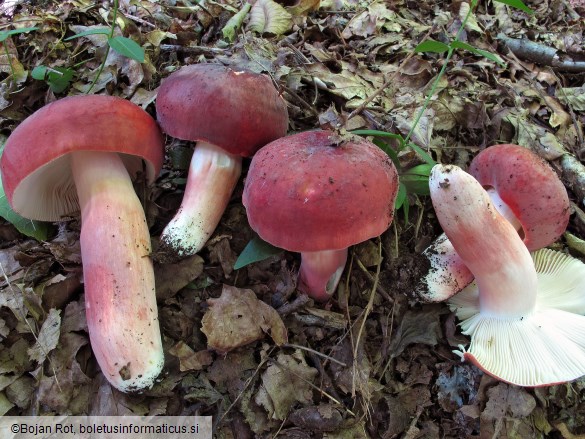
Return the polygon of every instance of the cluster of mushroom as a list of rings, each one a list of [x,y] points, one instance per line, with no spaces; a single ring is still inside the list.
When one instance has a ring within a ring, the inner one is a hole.
[[[152,183],[162,168],[164,153],[162,130],[174,136],[199,142],[193,156],[184,200],[178,214],[163,233],[163,240],[179,256],[194,254],[200,250],[217,225],[240,174],[242,156],[249,156],[266,143],[286,134],[288,119],[286,104],[267,76],[248,72],[238,72],[212,63],[183,67],[163,81],[157,101],[158,124],[148,113],[132,103],[121,98],[99,95],[72,96],[51,103],[32,114],[15,129],[6,142],[0,165],[4,189],[11,208],[26,218],[45,221],[60,221],[81,213],[82,222],[80,240],[82,258],[87,322],[92,349],[103,373],[113,386],[124,392],[137,391],[152,387],[164,364],[163,348],[158,319],[150,235],[143,208],[133,188],[132,179],[144,173],[148,183]]]
[[[0,164],[6,197],[14,210],[30,220],[59,221],[81,212],[82,223],[80,240],[83,264],[87,321],[93,351],[105,377],[120,391],[136,391],[151,387],[163,368],[164,356],[158,318],[149,230],[142,205],[133,188],[131,180],[142,174],[150,184],[161,171],[164,155],[163,133],[196,143],[181,208],[161,234],[162,247],[175,258],[199,253],[217,226],[241,173],[242,157],[253,156],[242,195],[250,226],[265,240],[283,249],[301,253],[298,288],[317,301],[328,302],[339,283],[350,246],[382,234],[392,222],[399,177],[391,160],[383,151],[363,138],[320,129],[287,136],[288,117],[286,104],[267,76],[237,71],[215,64],[200,64],[181,68],[163,81],[156,102],[158,123],[143,110],[128,101],[110,96],[73,96],[46,105],[21,123],[7,140]],[[436,165],[430,179],[431,198],[444,234],[426,253],[432,268],[418,294],[426,301],[447,300],[462,322],[463,332],[471,336],[471,346],[460,354],[490,374],[508,382],[529,387],[569,381],[585,374],[585,265],[567,255],[542,248],[557,240],[568,226],[569,196],[551,168],[527,149],[514,145],[499,145],[484,150],[472,162],[469,175],[454,165]]]
[[[457,353],[487,373],[503,381],[522,386],[543,386],[570,381],[585,375],[585,264],[563,253],[541,248],[555,241],[565,231],[569,216],[569,201],[566,191],[553,170],[543,161],[525,148],[515,145],[498,145],[485,149],[472,161],[469,174],[454,165],[435,165],[430,180],[430,192],[434,208],[445,235],[428,253],[432,267],[421,293],[422,297],[435,301],[447,299],[450,307],[462,321],[462,332],[471,337],[470,347]]]

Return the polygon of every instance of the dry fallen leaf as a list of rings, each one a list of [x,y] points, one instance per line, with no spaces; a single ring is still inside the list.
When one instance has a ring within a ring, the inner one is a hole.
[[[31,348],[28,351],[30,358],[40,364],[43,363],[48,354],[57,346],[59,339],[61,323],[61,311],[59,310],[51,309],[41,328],[36,340],[36,344]]]
[[[482,414],[482,418],[488,420],[496,420],[504,417],[508,414],[515,418],[522,418],[530,415],[536,406],[536,401],[533,396],[528,393],[525,389],[515,386],[511,386],[504,383],[500,383],[487,391],[488,399],[486,406]]]
[[[202,320],[202,332],[207,336],[209,348],[224,353],[263,338],[265,333],[269,333],[276,344],[281,345],[287,342],[287,331],[279,315],[272,307],[257,299],[255,294],[252,290],[240,289],[230,286],[224,285],[220,298],[208,300],[209,308]]]
[[[310,404],[312,397],[312,390],[311,383],[319,371],[307,365],[302,355],[298,351],[291,355],[281,353],[277,356],[277,360],[270,365],[262,375],[262,384],[255,398],[255,402],[265,408],[269,414],[269,418],[281,420],[284,420],[295,403]]]
[[[180,364],[180,371],[196,370],[200,370],[209,365],[213,362],[212,354],[208,351],[200,351],[196,352],[183,341],[179,341],[169,350],[169,354],[178,357]]]
[[[203,271],[203,260],[199,255],[195,255],[181,260],[177,262],[165,264],[155,264],[154,269],[156,285],[156,293],[158,301],[168,299],[174,296],[180,290],[200,276]]]
[[[268,33],[268,34],[281,35],[288,31],[292,26],[292,15],[283,7],[272,0],[257,0],[254,4],[251,10],[248,26],[251,30],[261,34]]]
[[[390,346],[391,357],[394,358],[400,355],[409,344],[420,343],[433,346],[438,343],[437,339],[439,332],[440,316],[443,312],[442,308],[438,306],[428,306],[421,310],[417,311],[407,311],[396,332]]]

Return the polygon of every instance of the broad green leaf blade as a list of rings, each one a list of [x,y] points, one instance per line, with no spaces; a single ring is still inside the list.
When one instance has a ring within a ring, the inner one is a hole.
[[[176,146],[169,149],[167,154],[171,161],[172,169],[185,171],[189,169],[191,160],[193,156],[193,149],[190,147]]]
[[[430,39],[424,41],[415,47],[415,52],[418,53],[424,52],[443,53],[449,51],[449,46],[441,42]]]
[[[108,43],[110,47],[122,55],[137,61],[143,63],[145,59],[145,54],[143,48],[137,43],[133,40],[122,36],[116,36],[118,37],[109,38]]]
[[[421,164],[413,167],[407,170],[404,174],[407,175],[414,175],[423,176],[428,178],[429,177],[431,172],[434,165],[428,164]]]
[[[494,0],[497,2],[505,4],[514,7],[523,11],[531,14],[535,12],[529,8],[520,0]]]
[[[68,41],[73,39],[90,35],[109,35],[111,30],[107,29],[92,29],[82,32],[78,33],[70,37],[64,39],[64,41]]]
[[[408,193],[413,193],[419,195],[429,195],[429,176],[433,165],[427,164],[421,164],[423,165],[418,165],[408,170],[400,175],[400,181],[405,187]]]
[[[378,137],[389,138],[397,140],[402,144],[404,143],[404,139],[400,134],[390,133],[384,131],[374,130],[361,129],[359,130],[354,130],[350,133],[363,136],[374,136]]]
[[[47,77],[47,82],[49,86],[54,93],[60,93],[64,91],[69,85],[73,78],[74,71],[70,69],[61,67],[56,67],[51,71],[49,69]]]
[[[34,79],[39,80],[45,80],[46,77],[47,67],[43,65],[42,65],[34,67],[31,73],[31,77]]]
[[[395,202],[395,208],[396,210],[400,209],[403,205],[405,201],[407,196],[407,192],[406,188],[404,184],[400,183],[399,186],[396,199]]]
[[[3,188],[0,181],[0,216],[15,226],[16,229],[21,233],[25,235],[36,239],[40,241],[47,241],[49,230],[49,226],[47,223],[29,220],[22,217],[13,211],[10,207]]]
[[[246,246],[235,262],[234,267],[236,270],[255,262],[261,261],[270,257],[278,254],[283,251],[282,249],[275,247],[258,237],[254,237]]]
[[[73,79],[74,71],[70,69],[61,67],[48,68],[47,66],[41,65],[35,67],[31,73],[32,79],[42,80],[46,80],[48,85],[54,93],[60,93],[68,87],[72,79]]]
[[[400,163],[398,155],[396,152],[380,139],[374,139],[372,142],[388,155],[394,164],[397,169],[400,169]]]
[[[241,10],[229,19],[225,26],[223,27],[222,32],[223,38],[227,41],[231,43],[236,40],[236,35],[237,31],[241,28],[243,22],[246,17],[252,6],[250,3],[245,3]]]
[[[404,138],[399,134],[389,133],[384,131],[361,129],[363,130],[354,130],[350,133],[363,136],[372,136],[380,138],[388,138],[393,139],[398,141],[400,145],[398,150],[401,150],[404,144]],[[400,164],[397,152],[395,151],[383,142],[378,140],[374,140],[373,143],[385,152],[390,157],[397,169],[400,169]]]
[[[17,29],[6,31],[0,31],[0,42],[4,41],[11,36],[16,34],[25,33],[36,30],[39,28],[37,27],[27,27],[25,28]]]
[[[497,55],[487,51],[480,49],[478,49],[466,43],[459,41],[453,41],[450,45],[454,48],[458,48],[463,49],[484,57],[490,60],[499,64],[505,68],[506,64],[504,60]]]

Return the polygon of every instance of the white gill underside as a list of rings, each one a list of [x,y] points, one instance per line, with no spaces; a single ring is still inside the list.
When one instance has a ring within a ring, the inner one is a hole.
[[[78,214],[79,210],[79,203],[75,185],[72,179],[69,154],[56,159],[41,167],[27,177],[23,179],[13,194],[13,209],[22,216],[29,219],[45,221],[58,221],[67,219]],[[138,157],[124,154],[119,154],[133,179],[138,172],[142,171],[143,160]],[[146,172],[150,180],[154,179],[154,170],[151,165],[146,164]]]
[[[508,319],[482,314],[479,309],[479,297],[475,281],[449,300],[449,305],[461,321],[462,333],[471,336],[471,344],[465,352],[473,356],[486,372],[505,381],[522,386],[537,386],[570,381],[585,375],[585,309],[585,264],[564,254],[547,249],[542,249],[532,254],[538,276],[538,291],[535,309],[521,318]]]

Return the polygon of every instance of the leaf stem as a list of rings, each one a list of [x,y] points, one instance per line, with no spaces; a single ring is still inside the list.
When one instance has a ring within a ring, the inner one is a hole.
[[[448,64],[453,55],[455,48],[452,47],[452,44],[449,44],[449,48],[442,67],[434,82],[423,104],[423,106],[419,112],[410,130],[405,138],[404,143],[408,144],[422,116],[428,107],[432,98],[434,95],[440,80],[445,73]],[[477,5],[477,0],[472,0],[470,7],[456,34],[454,41],[459,41],[459,39],[471,14]]]
[[[110,49],[110,44],[108,42],[103,60],[99,67],[98,71],[86,93],[89,94],[96,84],[104,69],[106,64]],[[112,22],[110,27],[110,31],[108,36],[108,40],[112,39],[114,35],[116,25],[117,17],[118,6],[119,6],[118,0],[113,0],[113,9]]]

